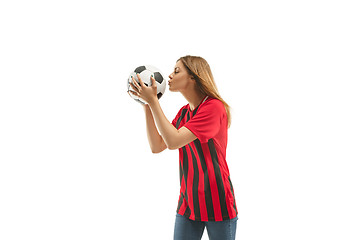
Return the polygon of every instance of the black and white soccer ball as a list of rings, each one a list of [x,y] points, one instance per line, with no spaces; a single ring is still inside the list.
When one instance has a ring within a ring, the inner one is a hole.
[[[159,100],[163,95],[165,91],[166,87],[166,81],[163,76],[163,75],[160,71],[160,70],[153,66],[149,65],[144,65],[138,67],[132,72],[128,78],[127,85],[127,90],[133,90],[132,86],[130,84],[131,80],[132,81],[131,77],[133,77],[139,84],[139,81],[136,74],[138,73],[139,74],[141,79],[144,83],[147,86],[151,86],[151,75],[155,78],[157,86],[157,96]],[[129,92],[131,97],[135,100],[143,104],[146,104],[146,101],[134,95],[130,92]]]

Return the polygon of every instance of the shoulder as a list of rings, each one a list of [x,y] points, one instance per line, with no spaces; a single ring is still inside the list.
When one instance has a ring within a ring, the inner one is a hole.
[[[203,103],[206,105],[219,106],[223,106],[223,103],[219,100],[215,98],[210,97]]]
[[[215,98],[209,97],[202,105],[199,109],[199,111],[210,111],[208,110],[215,112],[221,113],[225,112],[225,108],[223,103],[219,100]]]

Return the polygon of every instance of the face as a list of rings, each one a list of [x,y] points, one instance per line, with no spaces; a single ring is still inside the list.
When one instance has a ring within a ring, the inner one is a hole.
[[[187,71],[185,67],[182,62],[182,61],[179,60],[176,64],[174,68],[174,72],[169,75],[170,80],[168,81],[169,89],[170,91],[177,92],[186,91],[192,84],[196,84],[193,78]]]

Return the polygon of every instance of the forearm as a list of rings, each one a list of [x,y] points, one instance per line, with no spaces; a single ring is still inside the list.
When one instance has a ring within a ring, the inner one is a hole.
[[[150,147],[153,153],[158,153],[162,151],[166,148],[166,146],[156,127],[151,111],[148,105],[145,105],[144,107],[146,122],[146,127],[147,135]]]
[[[177,129],[172,125],[166,117],[162,110],[158,101],[157,99],[156,101],[152,101],[149,105],[153,116],[157,126],[161,134],[163,140],[169,149],[172,149],[173,147],[176,143],[177,138],[179,134]]]

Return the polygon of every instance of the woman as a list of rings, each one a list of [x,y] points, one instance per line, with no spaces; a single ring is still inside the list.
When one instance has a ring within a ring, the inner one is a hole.
[[[182,107],[172,122],[168,121],[161,108],[156,95],[157,91],[154,77],[152,80],[152,86],[148,87],[139,79],[139,83],[132,81],[133,94],[145,100],[148,104],[144,106],[148,140],[153,153],[159,153],[166,149],[179,149],[180,169],[180,179],[181,185],[175,224],[174,240],[185,240],[200,239],[206,226],[210,240],[220,240],[235,239],[237,216],[237,211],[234,194],[226,161],[227,131],[230,124],[230,110],[228,104],[220,97],[209,66],[204,58],[192,56],[184,56],[177,61],[173,72],[169,76],[169,91],[180,92],[189,103]]]

